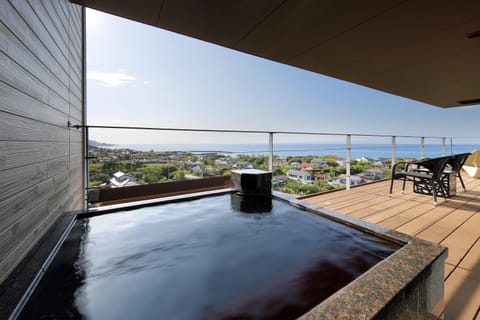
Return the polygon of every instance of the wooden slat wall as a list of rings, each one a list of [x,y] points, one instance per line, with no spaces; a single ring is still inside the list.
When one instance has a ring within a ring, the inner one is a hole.
[[[0,0],[0,284],[16,265],[63,212],[83,208],[83,165],[82,132],[76,129],[69,129],[67,123],[83,124],[82,15],[82,8],[65,0]]]

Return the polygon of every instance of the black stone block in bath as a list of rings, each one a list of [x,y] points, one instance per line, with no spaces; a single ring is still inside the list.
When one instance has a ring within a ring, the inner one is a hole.
[[[232,187],[241,194],[252,195],[267,195],[271,194],[272,184],[272,172],[255,169],[245,169],[243,170],[233,170],[231,176]]]

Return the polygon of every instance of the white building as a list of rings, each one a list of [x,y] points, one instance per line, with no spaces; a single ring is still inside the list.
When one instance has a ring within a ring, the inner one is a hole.
[[[379,169],[371,168],[369,169],[367,169],[362,172],[362,176],[366,179],[373,180],[380,180],[384,179],[385,175],[385,172]]]
[[[318,158],[313,158],[315,159],[312,159],[310,163],[315,166],[318,167],[326,167],[328,166],[328,162],[326,160]]]
[[[130,174],[119,171],[112,176],[114,177],[110,179],[111,187],[114,188],[119,187],[132,186],[139,185],[139,184],[135,178],[131,175]]]
[[[302,171],[298,170],[294,170],[292,169],[287,171],[287,178],[305,183],[310,183],[313,181],[312,176],[309,172]]]
[[[366,182],[366,180],[359,176],[355,175],[351,175],[350,178],[350,185],[357,185],[362,184]],[[347,178],[345,174],[341,174],[343,175],[338,176],[338,178],[332,181],[331,185],[338,185],[342,184],[345,185],[347,180]]]

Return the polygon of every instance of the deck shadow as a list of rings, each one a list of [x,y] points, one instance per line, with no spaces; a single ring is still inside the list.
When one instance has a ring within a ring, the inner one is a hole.
[[[459,311],[467,309],[469,305],[473,303],[476,304],[473,300],[475,297],[475,293],[480,277],[480,261],[470,270],[468,270],[469,274],[461,283],[451,295],[451,300],[447,302],[445,306],[444,315],[446,320],[451,319],[457,319],[459,315]],[[478,307],[471,319],[476,319],[479,313],[480,309]],[[461,267],[457,265],[453,271],[450,273],[449,277],[453,276],[456,270],[454,270]]]

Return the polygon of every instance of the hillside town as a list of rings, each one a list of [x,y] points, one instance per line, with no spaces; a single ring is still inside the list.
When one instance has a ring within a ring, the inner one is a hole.
[[[142,151],[127,149],[117,149],[98,146],[89,146],[89,171],[90,187],[103,188],[115,188],[128,186],[184,180],[199,179],[206,177],[229,175],[233,169],[257,169],[268,170],[268,156],[262,155],[245,155],[218,153],[213,152],[205,153]],[[322,156],[292,156],[284,157],[274,156],[272,184],[275,190],[299,195],[308,194],[345,187],[346,181],[346,174],[345,159],[332,155]],[[365,157],[351,161],[351,185],[358,185],[389,178],[390,170],[390,159],[374,159]]]

